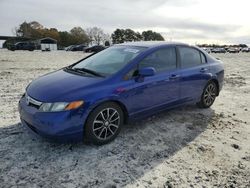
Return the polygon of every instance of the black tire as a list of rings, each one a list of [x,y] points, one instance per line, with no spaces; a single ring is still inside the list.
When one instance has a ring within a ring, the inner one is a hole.
[[[201,108],[209,108],[214,102],[216,98],[217,95],[218,97],[218,88],[215,82],[213,81],[209,81],[203,90],[203,93],[202,93],[200,101],[198,102],[198,106]]]
[[[84,135],[85,141],[92,143],[96,145],[101,145],[106,144],[110,142],[116,138],[120,131],[124,123],[124,114],[121,108],[117,103],[112,102],[108,102],[100,105],[93,110],[90,114],[86,122],[85,127]]]

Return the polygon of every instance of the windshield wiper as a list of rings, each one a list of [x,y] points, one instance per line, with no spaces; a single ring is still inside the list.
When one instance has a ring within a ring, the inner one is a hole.
[[[71,70],[74,70],[79,72],[83,72],[91,74],[95,76],[102,77],[103,77],[105,76],[95,71],[89,69],[83,68],[71,68]]]

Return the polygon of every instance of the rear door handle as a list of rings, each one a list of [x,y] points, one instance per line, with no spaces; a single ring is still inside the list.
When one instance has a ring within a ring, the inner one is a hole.
[[[179,75],[173,74],[168,78],[171,80],[175,80],[179,78],[181,76]]]
[[[206,68],[201,68],[200,71],[202,73],[204,73],[208,71],[208,69]]]

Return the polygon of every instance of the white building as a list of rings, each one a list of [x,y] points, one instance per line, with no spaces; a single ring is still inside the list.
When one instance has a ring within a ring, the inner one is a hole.
[[[41,50],[44,51],[48,51],[57,50],[57,40],[54,39],[49,37],[45,37],[47,38],[40,39],[39,42],[41,46]]]

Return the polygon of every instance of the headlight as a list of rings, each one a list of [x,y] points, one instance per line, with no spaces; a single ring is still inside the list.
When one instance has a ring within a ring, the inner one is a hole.
[[[77,108],[84,104],[84,101],[75,101],[73,102],[64,102],[48,103],[44,103],[40,106],[39,110],[43,112],[56,112],[60,111],[76,109]]]

